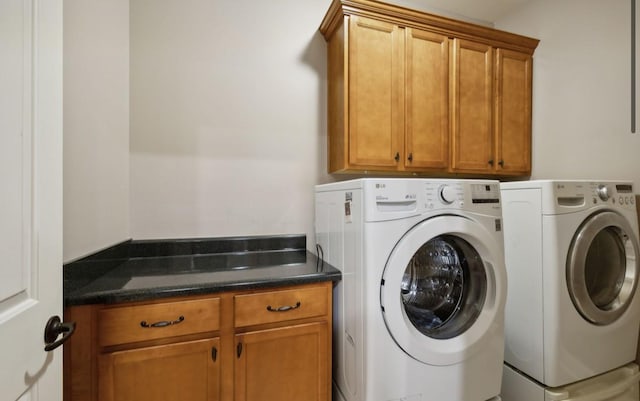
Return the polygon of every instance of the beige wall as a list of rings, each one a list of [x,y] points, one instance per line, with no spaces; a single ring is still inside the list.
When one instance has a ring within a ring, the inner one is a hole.
[[[594,0],[532,1],[506,18],[496,22],[496,27],[535,37],[542,40],[534,56],[533,112],[533,178],[590,179],[632,179],[640,192],[640,133],[630,134],[630,2],[625,0],[606,1]]]
[[[331,0],[279,0],[275,2],[190,0],[131,0],[131,233],[133,238],[155,238],[297,233],[313,234],[313,188],[325,171],[325,105],[326,45],[317,29]]]
[[[64,0],[64,240],[64,260],[68,261],[129,238],[129,30],[129,0]]]

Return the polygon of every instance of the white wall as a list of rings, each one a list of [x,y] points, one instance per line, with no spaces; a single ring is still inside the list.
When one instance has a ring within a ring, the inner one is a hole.
[[[64,240],[64,260],[68,261],[129,238],[129,0],[64,0]]]
[[[155,238],[297,233],[313,235],[313,187],[326,173],[326,44],[317,30],[331,0],[225,1],[199,0],[131,0],[131,233],[133,238]]]
[[[640,192],[640,133],[630,134],[630,43],[630,2],[626,0],[603,1],[599,0],[541,0],[532,2],[494,24],[498,28],[538,38],[540,43],[534,55],[533,114],[533,165],[532,178],[595,179],[626,179],[635,181],[636,192]]]

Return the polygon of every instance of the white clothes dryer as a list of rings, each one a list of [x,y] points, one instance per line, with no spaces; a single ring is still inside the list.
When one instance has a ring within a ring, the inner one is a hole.
[[[489,180],[440,180],[387,178],[383,179],[360,179],[316,186],[316,238],[325,260],[342,271],[342,280],[334,289],[334,399],[350,401],[484,401],[500,395],[504,341],[504,305],[506,294],[506,274],[504,263],[499,182]]]
[[[559,181],[540,181],[501,183],[504,224],[505,256],[509,282],[506,310],[506,339],[505,362],[523,374],[546,386],[556,387],[579,381],[620,367],[635,359],[640,321],[640,299],[636,294],[638,278],[638,225],[632,184],[627,182]]]

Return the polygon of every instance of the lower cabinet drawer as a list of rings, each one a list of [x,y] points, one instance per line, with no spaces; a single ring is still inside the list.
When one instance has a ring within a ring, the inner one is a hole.
[[[220,298],[215,298],[198,300],[158,303],[154,304],[106,308],[99,311],[98,316],[98,342],[100,346],[108,346],[199,333],[217,331],[220,326]]]
[[[235,327],[242,327],[260,324],[271,323],[327,315],[328,299],[327,286],[314,286],[285,290],[281,290],[251,294],[238,295],[234,296],[235,319]]]

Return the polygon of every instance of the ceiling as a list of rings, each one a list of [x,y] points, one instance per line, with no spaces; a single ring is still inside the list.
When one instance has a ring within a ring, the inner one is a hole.
[[[389,2],[404,6],[429,12],[438,13],[455,18],[464,18],[480,24],[491,25],[496,21],[521,6],[535,0],[389,0]]]

